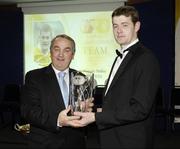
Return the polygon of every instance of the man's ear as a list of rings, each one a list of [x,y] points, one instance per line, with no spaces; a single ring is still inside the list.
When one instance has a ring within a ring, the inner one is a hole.
[[[75,53],[73,53],[72,58],[73,59],[74,59]]]
[[[139,21],[135,23],[135,31],[138,32],[140,28],[141,23]]]

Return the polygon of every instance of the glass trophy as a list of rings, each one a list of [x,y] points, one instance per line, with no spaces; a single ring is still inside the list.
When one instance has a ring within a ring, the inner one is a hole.
[[[72,72],[70,75],[70,83],[71,81],[70,88],[70,99],[69,103],[71,107],[71,115],[73,115],[73,112],[77,111],[84,112],[87,110],[86,104],[87,99],[91,98],[93,97],[94,81],[94,73],[90,73],[89,75],[84,75],[84,74],[80,72],[74,73]]]

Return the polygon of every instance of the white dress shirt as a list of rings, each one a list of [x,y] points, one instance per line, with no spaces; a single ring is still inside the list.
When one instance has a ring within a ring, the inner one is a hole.
[[[123,60],[129,51],[124,51],[127,49],[131,46],[138,42],[140,40],[138,39],[135,40],[128,45],[122,46],[120,50],[118,51],[122,54],[122,58],[121,59],[119,55],[115,63],[112,71],[111,74],[109,81],[106,83],[108,83],[105,94],[105,96],[113,79],[115,75]]]
[[[66,73],[64,77],[64,79],[67,85],[68,91],[69,94],[69,68],[66,69],[62,72],[65,72]],[[57,80],[59,80],[59,78],[58,73],[61,71],[57,70],[52,64],[52,67],[56,75]]]
[[[69,92],[69,68],[68,68],[65,70],[64,71],[66,74],[64,78],[65,81],[67,85],[68,89],[68,94]],[[56,75],[57,80],[58,82],[59,78],[58,73],[61,71],[57,70],[52,64],[52,67]],[[57,117],[57,126],[59,127],[63,127],[60,125],[60,121]]]

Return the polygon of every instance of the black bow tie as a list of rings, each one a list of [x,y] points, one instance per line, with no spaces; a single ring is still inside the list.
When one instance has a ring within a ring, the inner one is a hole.
[[[116,53],[118,57],[119,56],[121,59],[123,55],[116,49]]]
[[[116,49],[116,53],[118,57],[119,56],[121,58],[122,58],[123,54],[121,53]],[[127,49],[123,51],[123,53],[129,50]]]

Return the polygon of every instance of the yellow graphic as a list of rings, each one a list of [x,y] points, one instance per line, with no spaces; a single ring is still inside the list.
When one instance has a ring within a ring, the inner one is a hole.
[[[37,49],[39,48],[35,49],[34,60],[34,62],[36,62],[41,66],[47,66],[51,61],[50,57],[50,53],[49,52],[46,54],[45,54],[40,50],[42,49]]]
[[[41,67],[46,66],[51,62],[49,52],[50,42],[53,37],[58,34],[65,33],[70,36],[75,40],[76,44],[76,51],[75,56],[71,64],[71,67],[84,72],[93,72],[98,85],[103,85],[108,76],[110,69],[115,57],[115,49],[119,48],[119,45],[115,41],[113,36],[111,16],[112,11],[105,11],[101,12],[97,12],[67,13],[43,14],[37,14],[25,15],[25,67],[25,73],[30,70]]]
[[[175,7],[176,5],[176,10],[175,14],[176,18],[175,16],[176,19],[175,22],[176,20],[175,25],[176,23],[175,38],[175,86],[180,86],[180,1],[178,0],[176,0],[176,4]]]
[[[175,19],[176,23],[175,21],[176,25],[180,17],[180,1],[178,0],[176,0],[175,8],[176,6],[175,10],[176,10],[175,15]]]

